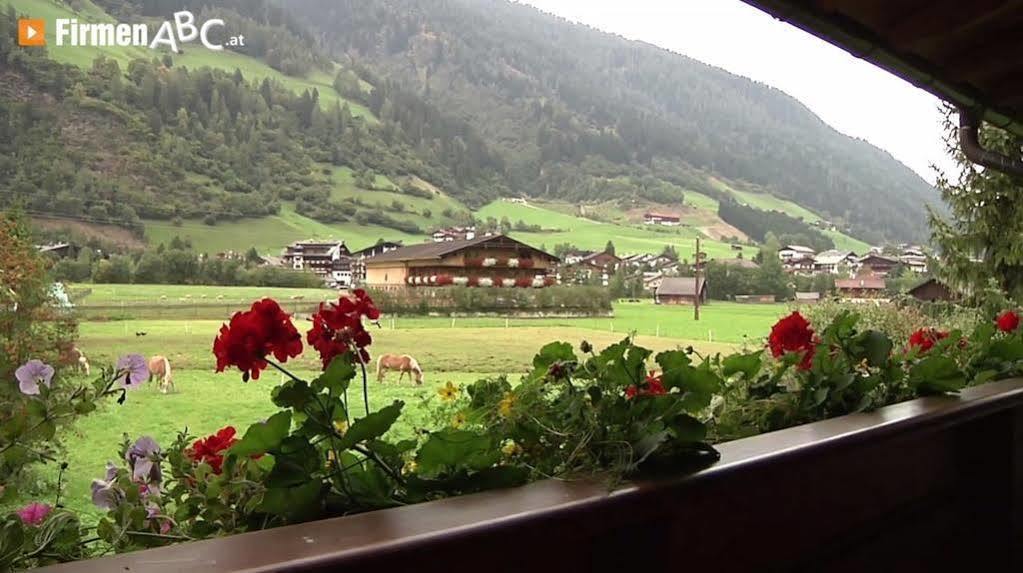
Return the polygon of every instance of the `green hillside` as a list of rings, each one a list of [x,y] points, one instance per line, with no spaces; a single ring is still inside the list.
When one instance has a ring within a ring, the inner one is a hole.
[[[197,251],[211,253],[233,250],[240,251],[255,247],[259,252],[274,254],[286,245],[298,240],[311,239],[342,239],[351,249],[359,249],[376,243],[378,239],[415,243],[425,239],[425,235],[412,235],[384,227],[363,225],[353,222],[326,224],[296,213],[291,205],[285,204],[278,215],[207,225],[198,220],[184,220],[180,226],[167,221],[145,220],[146,236],[150,244],[167,243],[175,236],[189,239]]]
[[[420,181],[415,183],[403,182],[433,195],[429,198],[402,193],[398,183],[383,175],[376,174],[372,188],[368,189],[357,185],[353,171],[350,167],[332,167],[329,182],[331,186],[331,198],[337,200],[353,200],[359,204],[380,209],[397,219],[414,223],[426,230],[432,227],[444,226],[453,222],[453,217],[444,215],[445,211],[450,214],[469,212],[468,208],[459,201]],[[396,201],[402,205],[402,211],[395,211],[394,206]]]
[[[711,183],[719,190],[736,198],[739,202],[758,209],[770,211],[779,211],[809,223],[813,223],[823,220],[819,215],[789,200],[765,193],[757,193],[735,189],[721,181],[712,178]],[[836,250],[851,250],[861,255],[870,250],[870,244],[837,230],[822,230],[823,233],[834,241]]]
[[[695,238],[703,238],[702,248],[712,258],[734,258],[738,251],[732,250],[728,243],[707,239],[694,229],[686,226],[672,228],[606,223],[577,217],[533,204],[524,205],[507,201],[498,201],[489,204],[475,212],[477,219],[492,217],[499,220],[504,217],[512,223],[521,220],[527,224],[538,225],[551,232],[510,232],[512,236],[535,246],[543,245],[550,249],[560,243],[569,243],[584,249],[601,250],[609,240],[613,242],[617,253],[622,254],[650,252],[658,253],[667,245],[674,246],[682,258],[690,258],[695,248]],[[745,247],[742,254],[746,257],[755,255],[755,248]]]

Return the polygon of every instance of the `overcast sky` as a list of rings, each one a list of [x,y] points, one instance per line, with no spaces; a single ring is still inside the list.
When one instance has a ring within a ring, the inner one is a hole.
[[[932,183],[935,175],[929,165],[949,166],[942,139],[938,99],[881,69],[855,58],[846,52],[737,0],[520,0],[542,10],[625,37],[650,43],[778,88],[800,100],[825,121],[843,133],[862,138],[887,151]]]

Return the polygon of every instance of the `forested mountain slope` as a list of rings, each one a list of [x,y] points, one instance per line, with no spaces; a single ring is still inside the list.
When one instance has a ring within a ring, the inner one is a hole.
[[[500,159],[502,178],[511,192],[573,200],[611,199],[627,191],[647,199],[669,202],[679,187],[713,193],[706,183],[709,174],[755,186],[805,206],[868,240],[920,240],[926,235],[925,204],[938,201],[936,192],[916,174],[882,150],[833,130],[795,99],[782,92],[653,46],[617,37],[502,0],[291,0],[281,5],[302,18],[322,46],[335,57],[346,57],[474,127]],[[394,115],[379,96],[369,106],[386,121]],[[423,125],[419,118],[403,118],[405,130],[415,131]]]

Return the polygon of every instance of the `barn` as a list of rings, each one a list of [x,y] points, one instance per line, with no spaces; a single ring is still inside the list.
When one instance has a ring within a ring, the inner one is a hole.
[[[693,305],[698,294],[701,305],[707,302],[707,286],[705,278],[683,277],[665,277],[655,291],[655,303],[660,304]]]

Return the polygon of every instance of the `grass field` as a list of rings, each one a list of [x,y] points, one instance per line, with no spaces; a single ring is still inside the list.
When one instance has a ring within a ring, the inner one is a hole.
[[[493,217],[499,220],[506,216],[512,223],[521,220],[528,224],[535,224],[547,229],[557,229],[557,232],[512,232],[511,236],[535,246],[545,245],[550,250],[557,243],[570,243],[580,248],[596,250],[602,249],[609,239],[613,242],[618,253],[659,253],[667,245],[673,245],[682,258],[691,258],[695,248],[695,239],[699,236],[703,237],[702,248],[712,258],[734,258],[737,251],[733,251],[728,243],[709,239],[693,228],[685,227],[651,229],[640,225],[626,225],[602,222],[578,217],[532,204],[526,205],[504,201],[495,201],[474,212],[478,219]],[[754,256],[754,249],[746,246],[743,256]]]
[[[390,384],[370,384],[370,402],[375,409],[399,398],[407,403],[407,414],[393,430],[395,436],[409,436],[414,428],[430,425],[422,401],[434,399],[437,389],[446,383],[465,384],[487,376],[509,374],[514,378],[529,369],[532,357],[543,344],[559,339],[576,344],[585,339],[600,348],[635,331],[638,343],[656,351],[693,345],[701,353],[729,352],[744,343],[759,345],[773,322],[788,309],[783,305],[744,305],[716,302],[704,307],[701,322],[693,322],[692,308],[659,306],[648,302],[616,304],[614,318],[570,319],[536,319],[383,317],[381,328],[373,328],[372,353],[410,353],[424,366],[425,382],[421,387],[394,384],[396,375],[389,375]],[[125,433],[133,439],[146,434],[167,445],[185,427],[193,435],[205,435],[231,423],[241,430],[274,412],[268,394],[281,380],[279,374],[268,370],[260,380],[242,384],[238,371],[214,374],[215,361],[210,350],[221,320],[128,320],[111,322],[81,322],[79,345],[95,367],[109,364],[124,353],[165,354],[172,363],[177,393],[162,396],[149,386],[130,392],[124,405],[110,404],[79,422],[67,444],[67,469],[62,503],[97,518],[89,500],[89,483],[102,474],[106,460],[116,460],[116,451]],[[273,289],[253,287],[214,287],[163,285],[76,285],[93,289],[83,304],[109,304],[152,301],[159,297],[200,299],[203,294],[242,301],[270,295],[282,299],[299,294],[309,300],[332,296],[333,292],[316,289]],[[57,474],[54,465],[40,467],[38,491],[26,492],[20,502],[30,499],[52,500]],[[311,375],[320,367],[313,352],[287,363],[299,375]],[[353,388],[350,398],[356,415],[361,415],[361,388]],[[299,331],[308,330],[308,322],[298,321]]]
[[[282,300],[289,299],[295,296],[302,296],[306,300],[325,300],[338,297],[336,291],[328,289],[287,288],[265,287],[251,287],[239,286],[223,287],[199,285],[132,284],[128,285],[110,284],[81,284],[70,286],[74,290],[88,289],[92,291],[79,303],[89,305],[112,305],[121,303],[150,302],[159,302],[162,296],[175,301],[181,298],[185,298],[214,300],[219,296],[231,301],[246,300],[256,300],[265,296]]]

